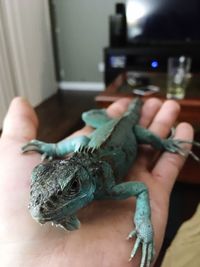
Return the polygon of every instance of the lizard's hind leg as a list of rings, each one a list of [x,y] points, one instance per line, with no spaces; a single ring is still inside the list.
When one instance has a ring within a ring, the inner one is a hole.
[[[146,129],[138,125],[137,124],[134,128],[134,132],[137,139],[140,144],[149,144],[153,146],[155,148],[159,150],[162,150],[181,155],[185,157],[190,154],[196,161],[200,161],[200,159],[189,149],[184,147],[184,144],[189,144],[200,147],[200,143],[193,141],[182,140],[170,138],[166,139],[162,139],[158,136]]]
[[[94,128],[98,128],[105,124],[106,123],[112,119],[107,115],[107,114],[105,109],[94,109],[86,112],[82,113],[82,119],[85,123],[85,124]]]

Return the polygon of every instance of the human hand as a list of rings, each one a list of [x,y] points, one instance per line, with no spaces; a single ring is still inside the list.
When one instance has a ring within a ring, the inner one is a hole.
[[[40,155],[33,153],[22,155],[20,149],[26,142],[36,137],[37,119],[33,110],[25,100],[18,98],[12,102],[5,120],[3,132],[0,141],[0,216],[0,266],[53,266],[69,266],[78,267],[83,265],[88,267],[93,266],[112,266],[119,267],[138,266],[141,256],[139,252],[130,264],[128,260],[133,246],[133,241],[127,241],[126,236],[131,231],[134,206],[134,202],[131,198],[125,201],[108,201],[94,202],[80,211],[79,218],[83,226],[77,231],[69,232],[47,225],[41,226],[32,219],[27,208],[29,196],[30,175],[34,166],[40,162]],[[140,154],[129,174],[127,180],[135,180],[144,182],[149,187],[154,230],[155,248],[157,256],[162,243],[167,219],[169,198],[175,180],[184,162],[183,157],[165,152],[158,158],[153,156],[154,150],[145,148],[141,149]],[[177,118],[179,111],[179,107],[175,101],[167,101],[163,104],[157,99],[150,99],[144,104],[140,123],[161,137],[166,137]],[[127,109],[129,99],[122,99],[108,107],[108,114],[113,117],[120,115]],[[183,123],[177,126],[175,138],[192,140],[193,132],[190,125]],[[88,133],[91,129],[87,127],[75,133],[76,135]]]

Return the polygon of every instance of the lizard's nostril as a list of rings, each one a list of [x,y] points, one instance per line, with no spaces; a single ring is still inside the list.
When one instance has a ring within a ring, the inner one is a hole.
[[[58,196],[62,195],[62,190],[58,190],[57,193],[57,195],[60,195]]]
[[[53,195],[49,198],[54,202],[56,202],[58,199],[56,195]]]
[[[38,205],[40,203],[42,196],[41,194],[38,194],[37,199],[35,201],[35,205]]]
[[[44,211],[44,207],[42,205],[39,209],[40,212],[43,212]]]
[[[52,208],[54,207],[54,203],[50,201],[48,201],[45,203],[47,207]]]

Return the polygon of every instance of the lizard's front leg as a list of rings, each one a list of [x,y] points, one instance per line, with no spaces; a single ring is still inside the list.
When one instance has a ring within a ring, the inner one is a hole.
[[[77,137],[73,137],[65,139],[57,143],[47,143],[37,140],[32,140],[26,144],[22,147],[22,152],[35,151],[41,154],[42,154],[43,159],[46,158],[51,159],[57,157],[62,157],[68,154],[69,153],[77,151],[82,147],[87,145],[90,140],[91,139],[86,136],[75,136]]]
[[[123,182],[125,183],[118,184],[112,187],[107,194],[101,197],[101,198],[121,200],[134,196],[136,197],[136,209],[134,217],[135,229],[128,235],[128,239],[129,239],[135,236],[136,237],[136,241],[134,245],[133,249],[131,253],[130,260],[134,257],[137,251],[140,246],[142,247],[142,257],[140,267],[149,266],[153,259],[154,255],[153,229],[151,221],[151,210],[149,202],[149,197],[147,188],[144,183],[138,182]]]

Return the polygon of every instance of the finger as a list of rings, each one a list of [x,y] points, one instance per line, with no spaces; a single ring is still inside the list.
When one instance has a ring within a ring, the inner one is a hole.
[[[178,103],[176,101],[170,100],[166,100],[168,101],[165,101],[161,108],[153,120],[150,126],[149,125],[149,130],[163,138],[164,137],[165,137],[169,134],[171,129],[176,121],[180,111],[180,107]]]
[[[142,108],[140,121],[140,125],[146,128],[151,124],[157,112],[158,112],[162,105],[162,101],[160,99],[156,98],[151,98],[146,100]]]
[[[177,118],[180,110],[178,103],[172,100],[168,100],[163,103],[163,104],[157,113],[153,119],[149,124],[149,131],[150,131],[159,136],[163,138],[167,137]],[[159,154],[153,147],[145,146],[140,151],[138,156],[137,163],[139,168],[147,169],[152,168],[152,164],[156,161]],[[149,116],[151,117],[151,112]],[[156,108],[155,111],[156,113]]]
[[[113,103],[108,107],[106,111],[109,117],[114,118],[122,116],[123,113],[127,111],[128,105],[130,104],[131,100],[130,98],[122,98]]]
[[[131,99],[129,98],[122,98],[118,100],[110,105],[109,106],[106,110],[107,113],[109,117],[114,118],[119,117],[127,110],[128,106],[131,101]],[[85,127],[78,131],[77,131],[70,136],[88,135],[92,130],[92,128],[88,126],[85,126]]]
[[[2,138],[9,137],[9,138],[18,139],[22,141],[27,141],[36,137],[36,133],[38,125],[38,122],[37,117],[33,109],[27,101],[21,97],[17,97],[12,100],[3,124]]]
[[[142,107],[140,119],[140,124],[145,127],[147,127],[152,121],[155,115],[161,107],[162,103],[158,98],[150,98],[145,101]],[[112,104],[107,108],[107,112],[110,117],[118,117],[122,116],[125,111],[126,113],[127,108],[131,101],[131,99],[127,98],[122,98]]]
[[[140,119],[140,124],[146,127],[150,124],[153,119],[153,118],[157,112],[160,108],[162,103],[159,99],[155,98],[151,98],[147,100],[146,100],[143,106],[142,107]],[[129,105],[132,100],[131,98],[122,98],[113,103],[108,107],[106,111],[109,117],[114,118],[122,116],[127,110]],[[77,132],[80,133],[80,132],[81,131]]]
[[[153,118],[157,112],[160,108],[162,103],[159,99],[155,98],[151,98],[151,99],[146,100],[143,106],[142,107],[140,119],[140,123],[144,126],[146,127],[150,124],[153,119]],[[109,117],[114,118],[122,116],[125,111],[126,113],[129,103],[130,105],[131,99],[129,98],[122,98],[118,100],[110,105],[106,110]],[[73,134],[73,136],[84,134],[89,134],[87,133],[91,132],[91,128],[87,126]]]
[[[158,161],[152,172],[154,179],[155,179],[160,182],[167,191],[167,192],[171,192],[171,190],[178,175],[185,161],[185,158],[179,155],[170,153],[168,152],[164,152]],[[187,123],[183,123],[179,124],[176,130],[174,139],[188,140],[189,141],[193,140],[193,129],[191,125]],[[191,146],[187,144],[184,145],[188,150]]]

